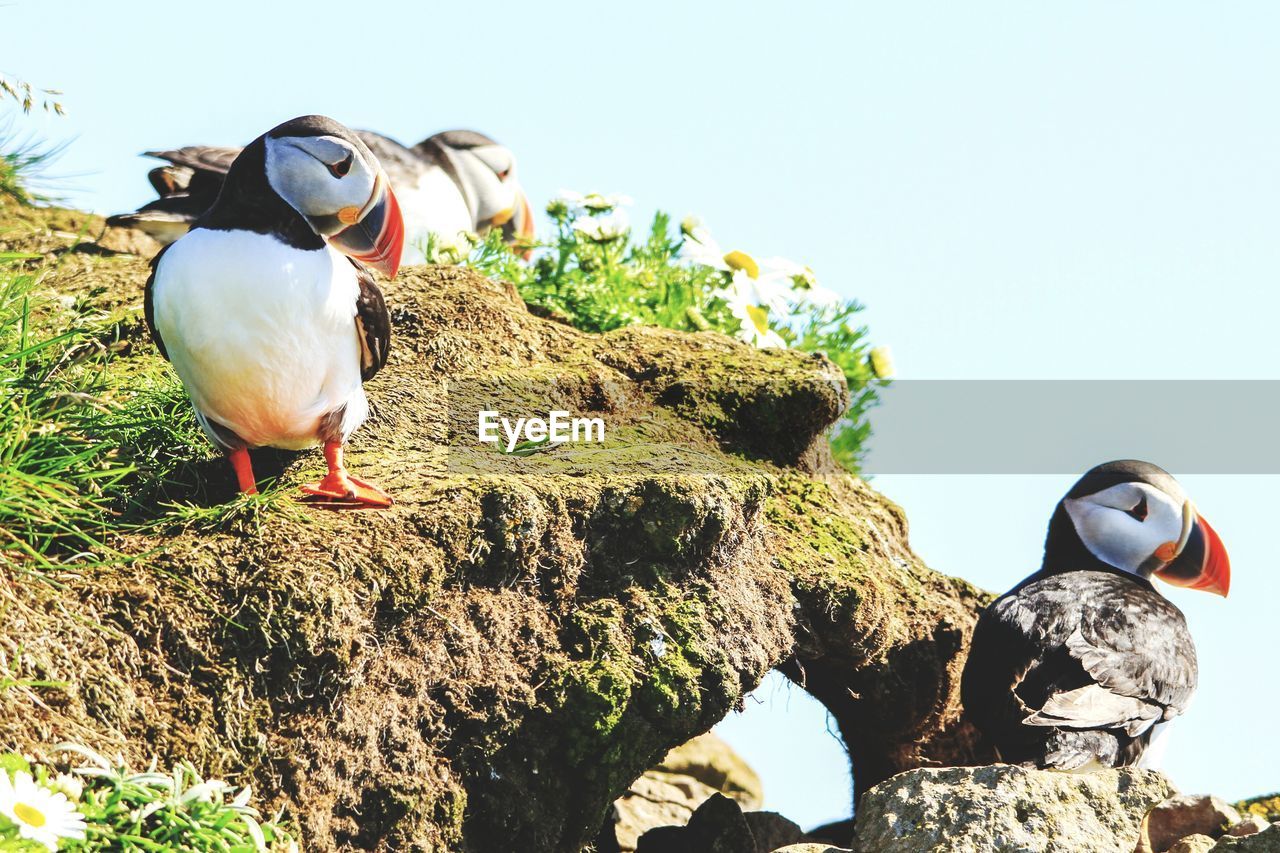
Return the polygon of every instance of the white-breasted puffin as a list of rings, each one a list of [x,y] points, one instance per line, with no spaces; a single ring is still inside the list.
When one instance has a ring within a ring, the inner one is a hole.
[[[1100,464],[1084,475],[1059,503],[1050,521],[1042,567],[995,601],[980,615],[961,683],[964,710],[1003,762],[1066,771],[1139,764],[1150,767],[1159,760],[1158,729],[1184,711],[1197,685],[1196,651],[1182,613],[1153,586],[1151,576],[1175,585],[1227,595],[1230,578],[1229,560],[1222,542],[1172,476],[1155,465],[1131,459]]]
[[[465,130],[439,132],[409,149],[388,137],[368,131],[353,131],[379,159],[400,201],[407,234],[402,263],[422,262],[421,248],[432,233],[452,239],[460,232],[486,233],[493,228],[501,228],[507,243],[530,242],[535,234],[533,213],[518,177],[513,152],[481,133]],[[107,224],[140,229],[166,245],[179,238],[214,201],[239,147],[187,146],[179,149],[145,152],[149,156],[164,160],[169,164],[152,169],[148,178],[160,197],[131,213],[110,217]]]
[[[346,473],[342,445],[369,413],[362,384],[386,364],[391,325],[383,297],[363,263],[394,277],[402,251],[403,223],[395,195],[378,160],[360,138],[333,119],[311,115],[288,120],[247,145],[230,166],[215,202],[185,234],[156,255],[146,287],[146,319],[158,349],[173,365],[191,399],[198,421],[213,443],[228,455],[243,493],[257,492],[247,448],[262,446],[297,449],[323,444],[329,472],[318,484],[302,487],[307,494],[335,501],[332,506],[389,506],[391,497]]]

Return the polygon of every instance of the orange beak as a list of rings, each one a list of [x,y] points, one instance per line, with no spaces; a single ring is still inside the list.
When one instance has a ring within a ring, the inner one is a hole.
[[[518,196],[516,213],[514,218],[515,234],[515,244],[530,244],[534,241],[536,234],[533,211],[526,196],[523,191],[519,191]],[[519,255],[525,260],[529,260],[532,254],[532,248],[525,248]]]
[[[373,194],[363,210],[359,211],[357,220],[328,238],[330,244],[343,253],[362,263],[379,270],[390,278],[394,278],[400,264],[404,239],[404,225],[398,201],[385,176],[379,175]]]
[[[1164,581],[1176,586],[1214,593],[1226,597],[1230,586],[1230,563],[1225,547],[1217,533],[1202,516],[1192,510],[1194,514],[1187,541],[1177,557],[1167,565],[1153,573]]]

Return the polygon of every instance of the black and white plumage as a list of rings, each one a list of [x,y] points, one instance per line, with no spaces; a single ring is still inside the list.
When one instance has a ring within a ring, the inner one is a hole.
[[[1050,523],[1042,568],[991,604],[980,617],[963,675],[962,697],[966,713],[1004,762],[1066,771],[1157,762],[1165,725],[1185,710],[1196,688],[1198,671],[1194,644],[1181,611],[1156,590],[1149,577],[1225,595],[1229,586],[1229,562],[1220,540],[1171,476],[1152,464],[1128,460],[1099,465],[1082,477],[1059,504]]]
[[[509,244],[531,241],[535,233],[532,210],[519,181],[514,154],[490,138],[474,131],[456,130],[436,134],[409,148],[381,134],[365,131],[353,131],[380,162],[399,198],[407,234],[402,263],[416,263],[424,259],[420,250],[431,234],[451,239],[461,232],[485,233],[494,227],[501,228]],[[180,237],[215,200],[228,171],[241,149],[232,147],[188,146],[171,150],[146,151],[147,155],[167,162],[149,172],[149,180],[160,197],[131,213],[110,217],[107,224],[141,229],[165,245]]]
[[[156,344],[178,373],[207,435],[233,462],[242,492],[255,491],[247,448],[261,446],[298,449],[324,443],[330,474],[310,494],[385,507],[391,499],[347,474],[342,464],[342,445],[369,413],[362,384],[386,363],[391,324],[382,294],[361,261],[394,276],[400,260],[403,227],[396,199],[375,156],[355,135],[332,119],[307,115],[282,124],[252,142],[235,159],[216,200],[190,230],[155,257],[146,289],[146,317]]]

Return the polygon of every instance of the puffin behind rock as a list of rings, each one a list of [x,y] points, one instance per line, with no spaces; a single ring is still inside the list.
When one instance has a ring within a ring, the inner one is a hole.
[[[1003,762],[1064,771],[1158,763],[1162,727],[1185,710],[1197,685],[1196,651],[1182,613],[1153,586],[1152,575],[1174,585],[1227,595],[1231,573],[1224,545],[1171,475],[1153,464],[1126,459],[1097,466],[1079,480],[1057,506],[1049,526],[1042,568],[989,605],[979,618],[962,681],[963,708]]]
[[[432,233],[452,238],[459,232],[487,233],[492,228],[501,228],[507,243],[527,242],[534,237],[533,213],[519,181],[513,152],[488,137],[475,131],[456,130],[437,133],[410,149],[383,135],[367,131],[353,131],[380,162],[401,202],[408,239],[404,246],[403,264],[424,261],[420,248]],[[109,225],[137,228],[166,245],[181,237],[214,201],[240,148],[207,146],[189,146],[145,153],[168,163],[149,172],[149,180],[160,197],[133,212],[109,217]]]
[[[299,449],[323,443],[329,472],[319,484],[303,487],[308,494],[335,501],[332,506],[389,506],[392,499],[376,488],[348,475],[343,464],[342,445],[369,414],[363,386],[386,362],[391,326],[383,297],[363,262],[393,278],[399,265],[404,223],[384,170],[367,146],[347,128],[324,116],[303,116],[283,123],[247,145],[230,166],[215,202],[185,234],[155,256],[146,289],[146,318],[155,343],[176,370],[193,403],[197,420],[214,444],[228,455],[243,493],[257,492],[247,448],[259,446]]]

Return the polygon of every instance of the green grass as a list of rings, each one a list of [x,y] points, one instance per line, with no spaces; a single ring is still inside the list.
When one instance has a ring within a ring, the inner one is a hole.
[[[21,571],[45,570],[116,558],[110,543],[115,533],[160,522],[174,510],[165,503],[177,495],[199,499],[205,496],[198,466],[213,453],[193,418],[187,397],[173,373],[157,363],[147,372],[116,370],[112,342],[115,326],[92,313],[93,305],[68,306],[43,294],[41,278],[53,273],[53,264],[26,256],[0,254],[0,555]],[[178,516],[189,519],[196,510],[185,506]]]
[[[114,509],[135,467],[122,457],[113,435],[93,427],[107,418],[103,381],[105,364],[87,330],[57,305],[38,303],[35,294],[41,273],[21,256],[0,255],[0,553],[16,559],[19,565],[41,564],[100,546],[114,517]]]
[[[188,502],[171,502],[163,504],[166,513],[157,523],[162,526],[206,532],[236,532],[248,535],[257,534],[268,521],[284,518],[301,523],[309,523],[310,517],[299,502],[297,489],[259,481],[259,494],[250,495],[240,494],[228,501],[209,505],[200,505]]]

